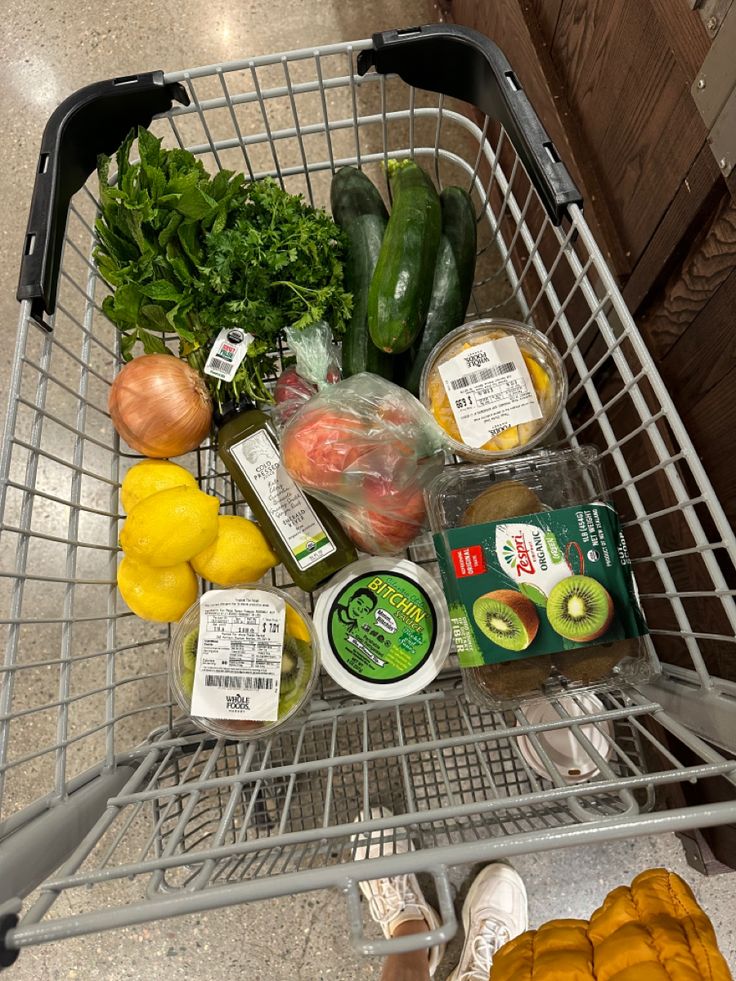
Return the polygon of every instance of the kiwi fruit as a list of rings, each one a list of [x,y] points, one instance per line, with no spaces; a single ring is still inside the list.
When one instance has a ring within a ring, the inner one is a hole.
[[[504,700],[518,697],[523,694],[537,691],[541,692],[551,673],[552,659],[550,655],[533,656],[516,661],[485,665],[481,667],[468,669],[475,687],[479,688],[484,695],[496,699]]]
[[[553,655],[554,666],[568,681],[586,684],[594,683],[609,676],[615,667],[626,657],[636,658],[639,650],[639,641],[628,639],[576,650],[559,652]]]
[[[527,486],[517,481],[511,480],[492,484],[472,501],[464,511],[460,524],[464,527],[529,514],[541,512],[544,506],[538,496]]]
[[[186,635],[182,643],[182,662],[184,671],[189,670],[193,672],[195,670],[199,630],[200,629],[196,628]]]
[[[583,575],[574,575],[559,581],[550,592],[546,609],[548,619],[553,629],[563,638],[578,643],[590,643],[599,638],[606,632],[612,622],[614,610],[612,598],[604,586],[594,579]]]
[[[502,648],[513,651],[522,651],[531,644],[538,630],[539,620],[533,602],[515,590],[500,589],[484,594],[473,603],[473,616],[479,628],[489,639]]]
[[[294,638],[287,635],[284,639],[281,664],[281,683],[283,684],[285,679],[294,675],[297,669],[299,654],[298,641]]]

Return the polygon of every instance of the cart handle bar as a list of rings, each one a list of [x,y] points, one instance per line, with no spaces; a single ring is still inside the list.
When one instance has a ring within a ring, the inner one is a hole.
[[[181,83],[164,83],[164,72],[158,71],[100,81],[80,89],[65,99],[54,111],[47,122],[42,139],[21,263],[17,299],[31,302],[31,317],[48,332],[52,329],[43,315],[54,313],[68,208],[72,197],[82,188],[97,165],[97,156],[102,153],[113,154],[131,129],[139,125],[148,126],[155,115],[171,110],[173,100],[188,106],[189,97]]]
[[[31,302],[31,317],[48,332],[52,329],[45,317],[54,313],[67,213],[72,196],[80,190],[96,167],[99,153],[113,154],[132,127],[149,125],[153,117],[170,111],[174,101],[189,106],[190,98],[180,82],[165,82],[162,70],[99,82],[82,88],[65,99],[50,116],[43,135],[22,256],[17,299]],[[434,24],[373,34],[373,48],[364,49],[358,56],[358,71],[362,76],[372,66],[380,73],[396,73],[409,85],[468,101],[504,126],[552,222],[559,226],[570,204],[582,205],[582,198],[504,55],[494,43],[477,31],[454,25]]]
[[[380,74],[395,73],[413,87],[450,96],[472,104],[485,114],[503,125],[531,180],[551,221],[558,227],[571,204],[582,208],[582,196],[561,159],[554,144],[541,123],[510,64],[498,46],[483,34],[466,27],[449,24],[431,24],[424,26],[380,32],[372,35],[373,47],[361,51],[358,57],[358,73],[364,75],[373,66]]]

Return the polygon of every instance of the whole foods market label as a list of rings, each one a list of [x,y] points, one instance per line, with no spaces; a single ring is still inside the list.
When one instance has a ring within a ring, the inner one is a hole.
[[[250,344],[254,339],[253,335],[238,328],[224,328],[218,335],[211,349],[204,368],[204,373],[211,376],[227,382],[232,381],[239,367],[246,355]]]
[[[231,446],[230,452],[271,518],[274,527],[301,570],[306,570],[335,552],[337,547],[321,523],[307,498],[283,467],[276,444],[266,432],[259,431]]]
[[[528,369],[516,339],[512,337],[505,337],[468,348],[438,367],[463,442],[469,447],[479,448],[509,427],[537,420],[543,416]]]
[[[434,605],[423,588],[417,583],[399,573],[368,574],[349,580],[333,599],[328,612],[327,637],[332,652],[340,664],[354,677],[376,684],[388,684],[411,677],[423,666],[432,653],[437,633]]]
[[[228,590],[210,590],[200,600],[200,625],[191,706],[192,715],[205,718],[274,721],[278,718],[278,709],[285,620],[285,603],[283,598],[262,590]]]
[[[447,530],[433,536],[447,598],[459,660],[464,668],[583,648],[641,636],[647,632],[618,515],[610,505],[597,503]]]

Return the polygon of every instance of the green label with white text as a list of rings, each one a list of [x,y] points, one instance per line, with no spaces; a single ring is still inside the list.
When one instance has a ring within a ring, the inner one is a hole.
[[[356,578],[343,587],[332,602],[328,615],[328,636],[333,653],[348,672],[358,678],[379,684],[392,682],[410,677],[425,663],[433,648],[437,630],[433,606],[421,586],[401,574],[370,574]]]
[[[636,596],[631,566],[618,515],[610,505],[592,504],[452,529],[434,535],[434,541],[446,593],[459,660],[465,668],[578,649],[644,635],[648,632]]]

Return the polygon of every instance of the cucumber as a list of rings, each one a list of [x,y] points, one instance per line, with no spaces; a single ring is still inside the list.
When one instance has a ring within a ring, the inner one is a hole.
[[[330,191],[330,201],[333,218],[340,227],[347,230],[354,219],[364,215],[374,215],[383,218],[385,224],[388,220],[388,212],[379,192],[367,176],[359,169],[346,165],[336,172],[333,178]]]
[[[475,268],[477,241],[477,224],[470,196],[463,188],[451,186],[444,189],[440,196],[442,219],[442,232],[435,266],[432,290],[425,326],[420,341],[413,346],[408,370],[404,377],[404,387],[417,396],[424,364],[435,345],[450,332],[463,323],[471,294]]]
[[[380,250],[389,214],[379,193],[370,180],[360,171],[352,167],[343,167],[336,174],[331,185],[331,208],[334,220],[344,231],[348,239],[348,248],[345,270],[346,287],[353,295],[353,312],[342,341],[342,373],[345,378],[361,372],[370,372],[391,380],[394,367],[390,357],[376,348],[369,335],[367,323],[368,292]]]
[[[368,326],[373,343],[382,350],[394,354],[406,351],[417,338],[424,324],[429,306],[441,228],[441,212],[438,194],[429,178],[413,160],[390,161],[388,165],[394,202],[368,296]]]

